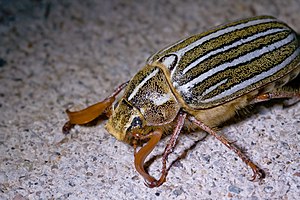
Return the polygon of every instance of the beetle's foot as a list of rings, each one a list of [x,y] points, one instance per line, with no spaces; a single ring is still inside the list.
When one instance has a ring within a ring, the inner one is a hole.
[[[69,122],[71,121],[69,121],[65,123],[62,129],[63,134],[67,135],[68,134],[69,134],[71,129],[76,125]]]
[[[253,174],[250,180],[250,181],[254,181],[263,179],[265,178],[265,174],[264,170],[263,170],[257,166],[253,163],[249,163],[248,165],[250,166],[253,172]]]
[[[148,181],[150,180],[145,179],[145,185],[150,188],[158,187],[163,184],[166,180],[167,173],[163,174],[162,174],[159,180],[154,179],[153,181]]]

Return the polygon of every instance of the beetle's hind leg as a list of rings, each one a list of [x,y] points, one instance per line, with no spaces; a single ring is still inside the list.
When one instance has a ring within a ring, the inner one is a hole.
[[[289,105],[295,104],[296,102],[300,101],[300,89],[296,89],[285,87],[281,88],[279,88],[273,91],[266,93],[260,94],[257,96],[251,101],[250,100],[250,104],[254,104],[256,103],[268,101],[272,99],[276,99],[287,98],[289,99],[285,101],[284,104],[288,106]]]
[[[122,84],[117,88],[116,88],[112,95],[111,95],[102,101],[88,107],[82,110],[72,112],[67,109],[66,112],[69,118],[69,121],[65,123],[65,124],[62,129],[63,134],[68,134],[69,132],[76,124],[81,125],[86,124],[92,121],[98,117],[103,114],[110,115],[110,111],[108,109],[113,103],[114,102],[117,95],[125,88],[128,83],[129,82],[126,82]]]
[[[196,124],[198,126],[203,130],[212,135],[220,141],[227,147],[235,152],[242,160],[244,162],[252,169],[253,173],[251,180],[252,181],[259,179],[263,179],[265,176],[265,174],[263,170],[261,169],[248,158],[239,148],[234,145],[234,142],[230,142],[227,138],[220,134],[219,134],[215,131],[203,123],[199,121],[194,117],[193,116],[189,116],[188,119],[192,122]]]

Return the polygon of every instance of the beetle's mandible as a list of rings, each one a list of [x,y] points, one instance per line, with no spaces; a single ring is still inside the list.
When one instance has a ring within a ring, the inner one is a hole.
[[[109,116],[106,126],[107,131],[119,140],[124,141],[134,146],[135,158],[134,162],[136,169],[144,178],[147,186],[156,187],[165,182],[168,171],[166,164],[167,158],[175,146],[178,137],[182,129],[193,130],[203,130],[212,135],[236,153],[253,171],[252,180],[264,178],[264,172],[247,157],[233,144],[213,129],[235,115],[236,111],[251,104],[277,98],[292,98],[295,102],[300,100],[300,89],[290,89],[285,84],[299,75],[300,67],[300,36],[287,25],[273,17],[267,16],[258,16],[229,23],[179,41],[159,51],[149,58],[146,65],[129,81],[119,86],[112,95],[104,100],[81,111],[72,112],[67,110],[69,120],[62,129],[66,134],[75,124],[85,124],[103,115]],[[162,137],[163,133],[171,133],[171,137],[165,148],[162,159],[163,164],[160,178],[156,179],[144,170],[144,163],[146,158]],[[116,96],[124,89],[125,91],[121,98],[116,100]],[[137,143],[147,142],[137,151]]]

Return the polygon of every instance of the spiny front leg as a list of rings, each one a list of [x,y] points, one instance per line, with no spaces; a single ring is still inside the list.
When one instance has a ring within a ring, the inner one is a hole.
[[[146,172],[144,168],[144,164],[145,160],[147,157],[153,150],[159,141],[163,133],[163,131],[161,130],[155,130],[155,131],[145,136],[142,136],[142,139],[141,137],[137,135],[133,135],[135,138],[140,140],[150,138],[150,139],[146,145],[141,148],[137,153],[136,150],[136,143],[134,143],[134,161],[135,167],[139,174],[144,178],[145,182],[146,185],[150,187],[151,186],[155,187],[154,186],[157,181],[157,180]]]
[[[114,93],[102,101],[88,107],[82,110],[72,112],[67,109],[66,112],[69,118],[69,121],[65,123],[65,124],[62,129],[63,134],[68,134],[69,132],[76,124],[81,125],[86,124],[90,122],[98,117],[102,114],[107,112],[107,108],[108,108],[112,105],[115,100],[116,96],[125,88],[128,83],[129,82],[126,82],[122,84],[113,92]]]
[[[244,162],[251,168],[253,172],[253,177],[252,175],[251,181],[253,181],[257,179],[263,179],[265,176],[265,172],[251,161],[244,153],[231,142],[226,138],[223,135],[219,134],[209,127],[203,123],[199,121],[192,116],[189,116],[188,119],[192,122],[198,126],[203,130],[212,135],[220,141],[227,147],[236,153],[242,160]]]

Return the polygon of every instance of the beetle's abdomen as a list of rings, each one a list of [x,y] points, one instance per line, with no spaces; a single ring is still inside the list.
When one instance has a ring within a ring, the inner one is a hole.
[[[299,39],[294,31],[285,24],[272,17],[264,16],[242,20],[224,25],[198,35],[192,36],[166,48],[155,54],[149,62],[153,62],[157,61],[163,63],[170,72],[170,81],[174,88],[180,95],[188,106],[195,109],[201,109],[214,107],[223,104],[267,85],[286,76],[297,68],[299,68],[300,54]]]

